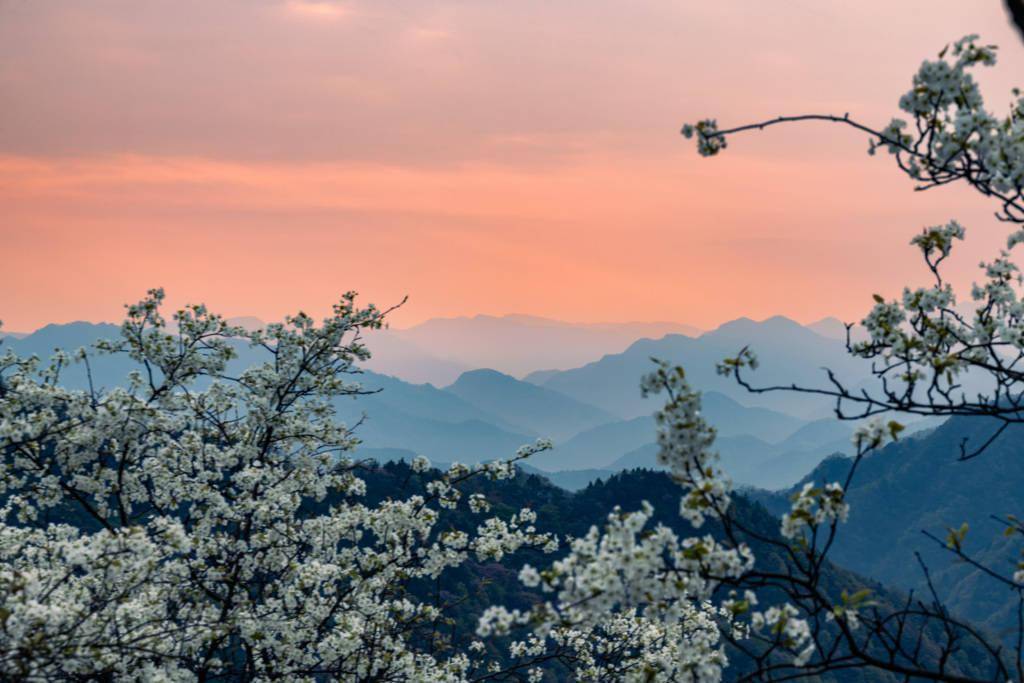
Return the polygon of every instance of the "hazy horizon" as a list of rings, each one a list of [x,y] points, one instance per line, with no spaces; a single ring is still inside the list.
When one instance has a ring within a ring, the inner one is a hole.
[[[845,321],[838,316],[828,315],[816,319],[800,320],[781,314],[774,314],[759,318],[741,314],[735,317],[728,318],[706,327],[697,327],[685,321],[657,320],[612,320],[590,321],[568,320],[530,314],[513,312],[500,314],[482,313],[434,317],[399,326],[393,325],[386,328],[398,332],[410,330],[432,322],[489,319],[503,320],[534,319],[566,326],[599,328],[605,326],[619,326],[670,325],[693,328],[698,334],[706,333],[729,323],[745,320],[762,323],[774,318],[785,318],[805,327],[832,322],[844,323],[860,321]],[[114,317],[110,319],[89,319],[77,318],[48,321],[32,329],[14,329],[1,319],[0,334],[30,334],[51,325],[68,325],[78,323],[84,323],[96,325],[107,324],[119,325],[122,319]],[[241,324],[245,321],[262,324],[279,321],[275,319],[264,319],[254,315],[218,312],[230,321]]]

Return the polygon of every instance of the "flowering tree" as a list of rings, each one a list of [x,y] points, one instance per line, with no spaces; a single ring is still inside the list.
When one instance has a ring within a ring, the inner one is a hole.
[[[367,354],[359,333],[381,326],[384,312],[356,307],[353,295],[346,295],[320,327],[304,314],[250,333],[195,305],[176,314],[177,334],[169,334],[159,310],[163,292],[153,290],[143,302],[129,308],[120,341],[101,343],[99,352],[129,355],[139,366],[122,388],[71,392],[60,385],[61,370],[71,361],[89,364],[90,353],[58,354],[47,368],[8,352],[0,361],[0,473],[0,669],[4,678],[51,680],[63,677],[169,680],[249,679],[464,680],[486,662],[461,652],[435,656],[421,643],[448,606],[411,600],[406,589],[414,580],[437,576],[471,556],[498,558],[527,546],[555,549],[555,540],[534,530],[534,513],[525,509],[507,519],[484,518],[474,534],[438,532],[439,510],[460,504],[459,484],[476,475],[502,479],[513,474],[511,463],[548,447],[543,443],[525,447],[509,461],[471,468],[457,464],[429,484],[428,494],[369,507],[358,502],[366,489],[349,454],[355,442],[352,432],[332,420],[332,399],[363,391],[347,377]],[[228,373],[228,363],[242,345],[264,351],[264,361],[237,374]],[[467,505],[483,514],[485,502],[472,498]],[[419,459],[412,466],[422,472],[429,464]]]
[[[1023,421],[1021,386],[1024,381],[1024,308],[1014,287],[1020,280],[1018,269],[1008,254],[1024,237],[1024,99],[1017,90],[1011,112],[1001,118],[987,112],[979,89],[970,72],[974,67],[995,65],[996,47],[977,45],[977,36],[968,36],[942,51],[937,61],[926,61],[914,77],[913,88],[900,99],[900,106],[913,120],[895,119],[878,131],[845,116],[811,115],[785,117],[722,131],[712,119],[682,128],[685,136],[696,136],[700,153],[712,157],[726,147],[726,135],[785,123],[816,120],[840,123],[869,134],[869,154],[883,148],[894,157],[900,169],[916,181],[920,191],[962,181],[997,203],[996,218],[1014,227],[1005,250],[990,262],[982,265],[986,279],[970,293],[975,304],[969,316],[957,311],[954,289],[942,279],[941,265],[965,231],[957,221],[925,229],[911,241],[920,251],[935,281],[931,287],[905,290],[901,301],[886,302],[876,295],[876,305],[863,322],[871,339],[847,346],[854,355],[872,360],[878,385],[876,391],[854,391],[842,386],[831,373],[829,389],[798,388],[834,398],[840,418],[866,417],[894,410],[921,415],[994,417],[1002,423],[991,439],[995,439],[1011,424]],[[790,387],[756,387],[747,382],[742,371],[749,364],[750,350],[744,350],[728,364],[742,385],[753,391],[794,390]],[[987,443],[962,453],[965,460],[980,452]]]
[[[750,347],[723,362],[719,370],[752,392],[797,391],[823,395],[834,400],[836,415],[842,419],[872,418],[893,412],[935,416],[976,416],[992,418],[997,426],[982,443],[961,442],[961,460],[978,457],[1013,424],[1024,422],[1024,306],[1019,289],[1023,279],[1009,254],[1024,238],[1024,101],[1019,90],[1007,116],[989,114],[971,70],[996,63],[996,46],[978,44],[977,36],[968,36],[941,51],[935,61],[924,61],[899,105],[910,119],[897,118],[881,129],[872,128],[845,115],[815,114],[788,116],[723,130],[711,119],[683,126],[683,135],[696,138],[699,153],[711,157],[726,149],[728,136],[783,124],[822,120],[850,127],[869,135],[869,153],[886,150],[921,191],[960,181],[996,203],[996,217],[1011,228],[1006,249],[981,267],[985,278],[970,291],[970,313],[959,306],[953,289],[943,278],[941,266],[966,231],[957,221],[925,229],[912,239],[934,280],[930,287],[905,289],[900,300],[887,301],[875,294],[875,305],[862,322],[869,338],[856,344],[847,336],[848,352],[872,361],[874,388],[849,389],[829,371],[825,387],[761,386],[749,379],[758,362]],[[991,680],[1024,680],[1022,661],[1023,626],[1006,639],[985,634],[950,614],[932,587],[927,566],[921,568],[932,595],[889,612],[873,608],[870,620],[856,606],[867,596],[854,596],[833,612],[857,666],[866,665],[903,675],[938,680],[967,679],[944,666],[959,644],[971,642],[979,648],[972,657],[988,660]],[[783,533],[790,537],[813,510],[836,509],[864,454],[887,437],[895,438],[902,428],[897,422],[873,422],[872,433],[860,432],[857,455],[852,461],[845,487],[805,488],[783,522]],[[936,540],[989,579],[1003,584],[1024,615],[1024,562],[1016,563],[1016,571],[984,564],[962,551],[966,525]],[[934,629],[950,645],[932,664],[914,656],[904,627],[917,623],[922,630]],[[829,670],[850,659],[831,657],[812,628],[817,651],[807,662]],[[1024,535],[1024,526],[1013,516],[1003,520],[1007,536]],[[808,561],[822,561],[832,542],[834,526],[820,552],[808,556]],[[857,644],[880,646],[886,656],[880,657]],[[799,544],[808,549],[815,547],[814,532]],[[841,506],[834,518],[843,518]]]

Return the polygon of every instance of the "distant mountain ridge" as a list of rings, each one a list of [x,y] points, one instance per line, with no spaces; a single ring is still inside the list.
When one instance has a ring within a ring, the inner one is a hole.
[[[545,368],[564,369],[576,367],[607,354],[620,352],[638,339],[648,337],[661,337],[667,334],[697,335],[701,331],[690,325],[668,322],[572,323],[535,316],[514,314],[502,316],[480,315],[469,317],[435,318],[405,329],[388,329],[387,334],[411,344],[434,357],[474,368],[490,368],[517,377]],[[445,384],[453,382],[456,377],[451,377]]]
[[[617,420],[614,416],[592,406],[551,390],[518,380],[510,376],[492,369],[480,369],[464,373],[445,390],[482,409],[528,431],[561,441],[584,431]]]
[[[848,424],[831,419],[808,423],[788,415],[765,409],[744,406],[717,392],[707,392],[703,397],[703,414],[718,431],[716,446],[722,456],[726,471],[739,483],[777,489],[792,484],[830,454],[849,450],[852,427]],[[620,471],[638,467],[657,468],[656,424],[652,416],[639,417],[607,423],[580,433],[563,443],[557,444],[552,452],[537,457],[533,463],[538,469],[553,472],[588,469],[610,471]]]
[[[490,368],[518,377],[542,368],[566,369],[578,366],[607,354],[620,352],[638,339],[648,337],[659,338],[667,334],[699,335],[701,331],[694,326],[670,322],[576,323],[524,314],[482,315],[433,319],[407,328],[387,328],[366,333],[366,340],[374,355],[366,367],[381,373],[393,375],[414,383],[431,383],[439,387],[451,384],[463,373],[473,369]],[[227,319],[232,323],[251,330],[263,326],[263,321],[253,316],[241,316]]]
[[[440,387],[451,385],[466,371],[489,368],[539,384],[545,384],[564,372],[578,370],[611,356],[644,351],[644,344],[657,346],[669,336],[679,345],[678,337],[703,340],[699,346],[706,346],[713,341],[721,346],[733,346],[738,341],[758,345],[758,337],[768,334],[775,336],[783,329],[810,331],[818,336],[818,343],[838,341],[844,326],[838,319],[828,318],[803,326],[779,315],[759,322],[746,318],[735,319],[707,332],[687,324],[670,322],[572,323],[529,315],[512,314],[503,316],[481,315],[469,317],[435,318],[405,329],[387,328],[366,333],[366,341],[373,354],[366,368],[414,383],[430,383]],[[265,322],[254,316],[228,317],[230,323],[252,330],[264,326]],[[0,336],[15,339],[30,337],[46,329],[42,328],[30,334],[0,332]],[[66,325],[95,325],[83,322]],[[713,385],[702,388],[722,390]]]
[[[716,440],[714,448],[720,455],[723,468],[737,485],[774,489],[790,486],[831,454],[850,452],[850,439],[853,429],[849,424],[834,420],[823,420],[802,426],[782,441],[770,442],[749,434],[720,435]],[[618,471],[636,468],[661,469],[657,462],[658,445],[650,440],[606,466],[609,470]]]
[[[757,354],[761,368],[747,376],[757,385],[794,384],[819,388],[827,385],[826,367],[832,369],[843,380],[854,386],[868,375],[868,366],[864,361],[850,357],[841,341],[824,337],[788,318],[776,316],[759,322],[746,318],[737,319],[694,338],[681,335],[667,335],[659,339],[640,339],[621,353],[609,355],[580,367],[560,372],[528,375],[525,379],[576,398],[586,398],[595,406],[626,419],[652,413],[656,406],[655,400],[643,400],[635,388],[641,376],[652,369],[651,357],[683,365],[693,386],[705,391],[715,391],[750,406],[768,408],[807,420],[817,419],[831,414],[832,402],[821,397],[790,392],[750,394],[732,379],[720,376],[716,371],[717,364],[748,346]]]
[[[653,451],[643,449],[654,442],[655,431],[651,413],[661,404],[656,400],[641,401],[638,387],[641,375],[651,369],[650,355],[683,361],[694,384],[704,389],[704,414],[718,428],[722,453],[737,481],[771,488],[790,484],[832,452],[834,442],[848,443],[848,434],[831,434],[802,418],[769,407],[749,405],[750,395],[737,391],[732,382],[719,382],[724,391],[708,388],[705,378],[718,379],[713,363],[748,339],[760,340],[803,359],[818,353],[806,346],[825,347],[836,344],[782,317],[760,322],[742,318],[696,338],[679,335],[634,341],[622,354],[607,354],[599,361],[571,370],[548,373],[541,384],[525,382],[495,369],[461,371],[453,382],[443,388],[427,383],[412,383],[379,371],[372,361],[357,379],[375,394],[337,401],[339,418],[356,428],[364,448],[387,452],[398,450],[422,453],[434,460],[471,462],[509,456],[520,446],[542,436],[554,439],[555,449],[536,458],[534,466],[549,472],[616,469],[654,465]],[[102,338],[118,338],[119,327],[107,324],[76,323],[47,326],[22,339],[6,338],[3,343],[21,354],[48,357],[55,348],[74,349]],[[122,382],[134,365],[125,357],[97,356],[92,365],[95,386],[109,388]],[[560,329],[566,324],[511,315],[501,323]],[[63,383],[78,389],[88,385],[83,367],[74,364],[65,371]],[[237,370],[259,360],[261,352],[239,343],[239,358],[231,364]],[[393,336],[367,339],[372,352],[387,346],[386,340],[411,347],[411,343]],[[595,372],[589,383],[562,385],[564,379]],[[232,319],[249,329],[263,324],[257,319]],[[786,439],[803,434],[802,440],[779,447]],[[425,364],[438,363],[436,358],[419,355]]]

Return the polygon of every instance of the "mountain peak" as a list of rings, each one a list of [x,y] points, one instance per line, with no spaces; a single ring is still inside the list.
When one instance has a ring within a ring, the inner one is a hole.
[[[725,336],[773,333],[778,334],[782,333],[805,332],[809,330],[790,318],[780,315],[776,315],[757,322],[749,317],[742,317],[724,323],[707,334],[712,335],[720,335]]]
[[[43,332],[52,332],[60,330],[78,330],[101,329],[116,328],[117,326],[111,323],[97,323],[86,321],[73,321],[65,323],[49,323],[36,330],[32,334]]]
[[[90,344],[102,338],[118,338],[121,327],[108,323],[95,323],[84,321],[75,321],[67,323],[53,323],[43,326],[32,333],[16,340],[26,345],[37,346],[48,351],[58,347],[67,350],[72,350],[80,346]]]
[[[800,326],[800,324],[788,317],[781,315],[774,315],[762,321],[762,324],[772,325]]]
[[[496,383],[517,383],[520,381],[513,377],[500,371],[488,368],[482,368],[462,372],[451,387],[470,384],[485,385],[492,385]]]

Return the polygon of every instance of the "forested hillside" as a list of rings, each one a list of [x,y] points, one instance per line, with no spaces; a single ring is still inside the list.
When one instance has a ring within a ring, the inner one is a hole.
[[[955,418],[930,432],[906,438],[864,458],[847,493],[852,508],[843,534],[837,538],[832,557],[840,564],[893,587],[927,592],[926,577],[915,555],[922,557],[940,594],[946,597],[948,607],[999,633],[1013,633],[1019,616],[1016,589],[959,560],[946,546],[950,530],[967,525],[962,543],[963,551],[997,570],[1012,574],[1016,566],[1015,542],[1004,534],[1007,517],[1020,514],[1024,500],[1024,429],[1014,425],[976,458],[961,462],[961,444],[983,444],[1000,425],[993,420]],[[851,463],[850,458],[836,457],[826,460],[792,489],[778,494],[752,494],[779,515],[789,509],[791,495],[807,481],[818,483],[844,480]]]

